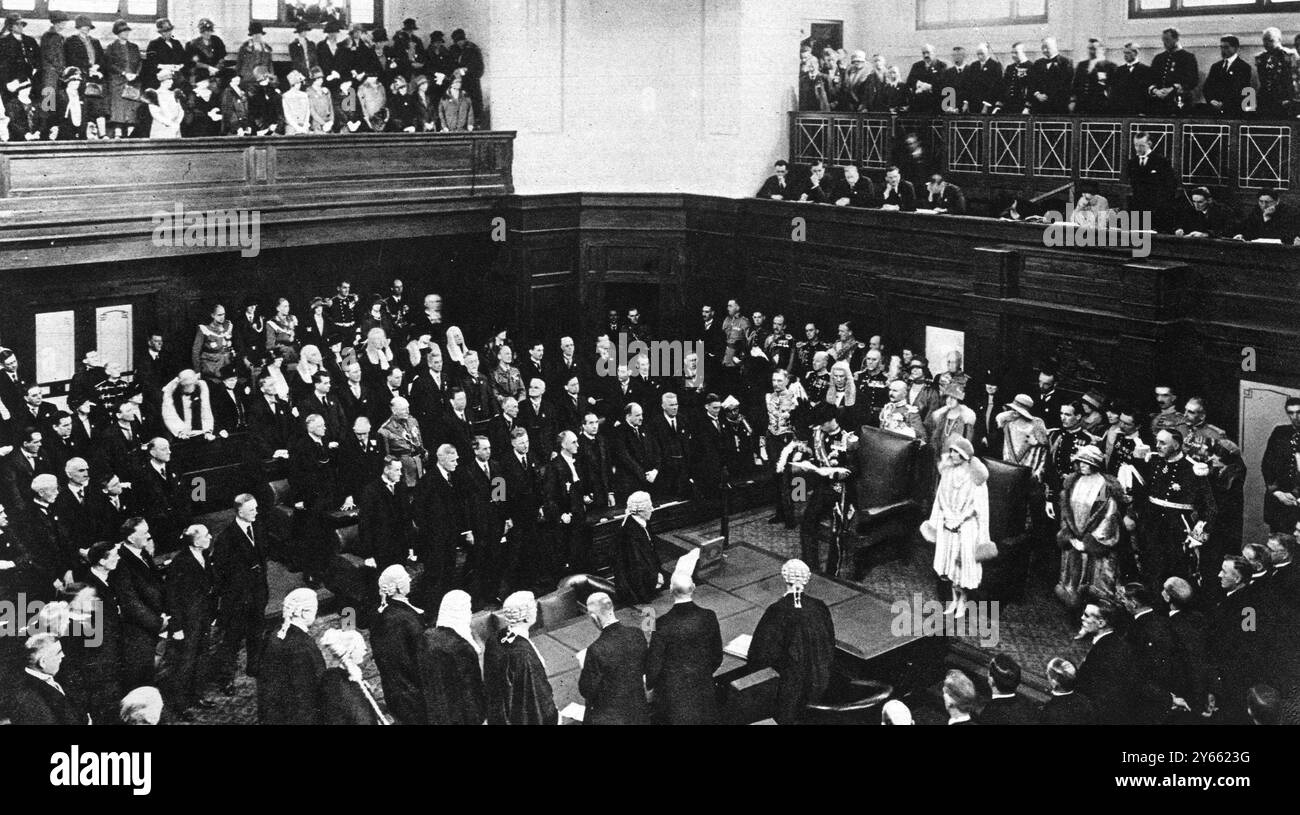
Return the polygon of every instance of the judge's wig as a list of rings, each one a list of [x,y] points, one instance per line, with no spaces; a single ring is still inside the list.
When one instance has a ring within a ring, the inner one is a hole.
[[[783,579],[789,587],[794,596],[794,606],[802,609],[801,598],[805,587],[811,579],[812,574],[810,568],[800,559],[791,559],[782,566],[781,575]]]
[[[534,594],[529,591],[519,591],[510,595],[505,599],[501,612],[502,616],[508,625],[512,626],[521,625],[531,626],[537,619],[537,604]]]

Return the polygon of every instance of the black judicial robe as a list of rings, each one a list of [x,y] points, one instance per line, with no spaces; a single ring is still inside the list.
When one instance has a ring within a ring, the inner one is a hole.
[[[629,516],[623,522],[612,555],[615,582],[620,598],[633,603],[650,603],[657,593],[657,579],[661,574],[659,561],[647,528]]]
[[[435,725],[479,725],[486,719],[484,685],[477,652],[463,637],[451,628],[440,626],[424,632],[431,652],[430,668],[426,676],[428,723]]]
[[[314,639],[295,625],[290,625],[282,640],[277,630],[267,635],[257,681],[259,724],[297,724],[316,725],[322,722],[321,689],[321,678],[326,669],[323,656]]]
[[[713,675],[724,660],[720,629],[716,613],[689,601],[677,603],[657,620],[647,653],[645,673],[647,687],[655,692],[653,710],[656,723],[669,724],[716,724],[718,720],[717,692]]]
[[[650,725],[650,710],[647,702],[643,678],[645,666],[647,647],[644,635],[640,630],[614,622],[604,628],[595,642],[589,647],[579,680],[579,689],[587,704],[584,725]]]
[[[756,668],[772,667],[780,676],[774,717],[779,724],[793,724],[798,722],[806,705],[818,703],[829,684],[835,646],[834,625],[828,608],[824,602],[804,594],[801,598],[802,609],[794,607],[794,594],[788,594],[767,608],[756,627],[748,653],[749,666]]]
[[[399,600],[388,603],[372,624],[370,638],[374,660],[380,672],[385,701],[397,724],[406,725],[424,724],[427,720],[425,693],[427,667],[430,663],[428,648],[423,636],[424,626],[419,615],[412,606]]]
[[[558,725],[558,712],[555,706],[552,689],[540,657],[530,641],[506,630],[487,641],[484,663],[484,685],[487,708],[487,722],[494,725]]]
[[[349,677],[346,669],[339,667],[327,668],[322,675],[320,693],[322,712],[322,723],[329,725],[375,725],[379,724],[375,711],[360,686]]]

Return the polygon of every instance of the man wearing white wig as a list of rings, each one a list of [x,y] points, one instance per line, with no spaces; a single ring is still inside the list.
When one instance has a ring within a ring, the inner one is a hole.
[[[836,640],[831,615],[825,603],[804,593],[813,574],[802,560],[792,559],[783,564],[781,575],[787,586],[786,594],[766,609],[754,632],[748,655],[749,665],[754,668],[772,667],[780,676],[774,717],[778,724],[797,724],[806,705],[818,703],[829,684]]]
[[[424,634],[423,611],[413,606],[407,598],[411,589],[411,578],[403,566],[393,563],[380,574],[378,586],[381,600],[377,615],[371,627],[371,645],[376,665],[379,669],[386,704],[398,725],[424,725],[428,720],[426,701],[428,667],[431,660]]]
[[[488,724],[539,725],[558,725],[558,715],[544,661],[530,639],[530,629],[537,617],[537,603],[532,592],[522,591],[507,597],[499,614],[507,627],[487,641],[484,659],[484,684]]]
[[[278,631],[268,634],[262,660],[262,667],[257,679],[259,722],[263,724],[319,724],[321,720],[320,679],[326,668],[320,649],[308,631],[318,612],[318,600],[315,590],[299,587],[288,594],[282,604],[282,626]]]
[[[480,649],[471,632],[471,596],[462,590],[452,590],[443,597],[435,627],[424,633],[430,652],[430,666],[425,678],[427,683],[426,698],[429,724],[482,724],[485,718],[485,701],[483,680],[480,665]]]

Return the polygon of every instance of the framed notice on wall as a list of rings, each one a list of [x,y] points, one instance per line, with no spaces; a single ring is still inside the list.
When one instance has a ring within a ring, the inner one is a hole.
[[[123,370],[132,370],[133,346],[133,310],[131,304],[96,308],[95,314],[96,336],[96,346],[104,363],[115,363],[121,366]]]
[[[75,328],[74,311],[67,311],[39,313],[35,316],[36,380],[40,384],[70,380],[75,372]]]

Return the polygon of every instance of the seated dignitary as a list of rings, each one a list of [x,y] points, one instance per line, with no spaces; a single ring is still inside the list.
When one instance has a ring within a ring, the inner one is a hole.
[[[828,608],[823,601],[806,595],[804,589],[813,576],[808,566],[800,560],[788,560],[781,569],[781,575],[787,586],[787,593],[765,610],[754,632],[748,655],[749,665],[754,668],[772,667],[780,676],[774,717],[779,724],[793,724],[799,721],[806,706],[819,702],[830,682],[835,645],[834,625]]]
[[[1028,725],[1037,723],[1038,713],[1031,702],[1017,693],[1021,677],[1021,667],[1010,657],[1004,654],[996,654],[989,663],[989,683],[992,696],[981,712],[979,722],[983,725]]]
[[[606,592],[595,592],[588,597],[586,607],[588,616],[600,630],[600,636],[586,649],[579,681],[579,690],[586,702],[585,725],[644,725],[650,723],[650,712],[645,693],[644,674],[647,647],[645,637],[639,629],[623,625],[616,617],[613,601]]]
[[[1075,725],[1087,725],[1096,723],[1095,709],[1090,699],[1075,690],[1077,682],[1076,668],[1070,661],[1060,658],[1054,658],[1047,664],[1046,675],[1051,696],[1041,709],[1038,720],[1040,724]]]
[[[537,617],[537,603],[532,592],[520,591],[507,597],[500,613],[507,627],[487,641],[484,658],[484,684],[488,724],[539,725],[558,725],[558,715],[544,661],[530,639],[529,630]]]
[[[645,671],[646,687],[653,692],[652,717],[655,724],[717,724],[719,712],[713,674],[721,665],[723,658],[721,634],[716,614],[693,603],[695,585],[691,576],[702,552],[697,547],[679,559],[670,581],[674,606],[657,619],[646,657]]]

